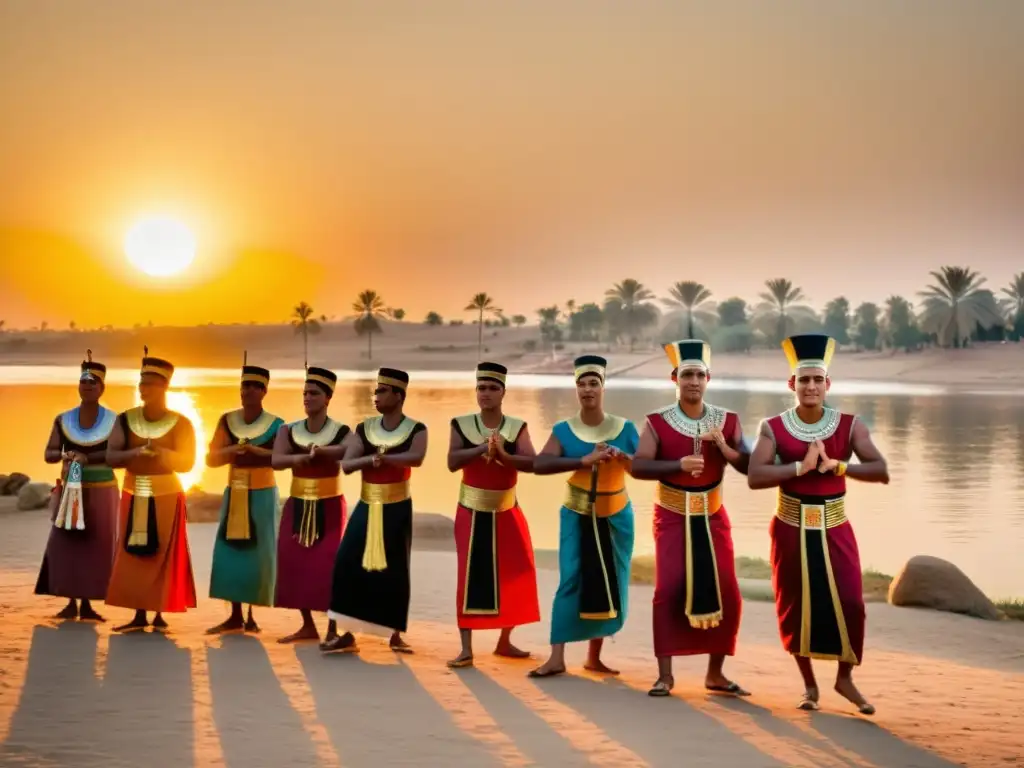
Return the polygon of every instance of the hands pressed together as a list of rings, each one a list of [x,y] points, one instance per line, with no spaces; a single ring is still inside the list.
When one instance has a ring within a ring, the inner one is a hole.
[[[808,451],[800,465],[798,476],[799,476],[816,469],[820,473],[834,473],[839,467],[841,463],[839,460],[829,457],[824,444],[821,440],[817,440],[808,445]]]
[[[581,459],[584,468],[605,463],[616,460],[628,460],[630,456],[616,447],[603,443],[598,443],[592,452]]]

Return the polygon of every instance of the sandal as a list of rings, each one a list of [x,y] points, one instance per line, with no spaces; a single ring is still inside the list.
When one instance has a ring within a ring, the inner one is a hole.
[[[546,672],[541,672],[539,667],[529,671],[527,676],[531,678],[543,678],[561,675],[566,672],[565,666],[561,668],[550,670]]]
[[[474,665],[474,658],[470,655],[469,657],[459,658],[446,662],[448,668],[453,669],[471,667]]]
[[[345,654],[358,652],[358,648],[353,637],[341,635],[343,636],[337,636],[328,641],[320,643],[319,648],[323,654]]]
[[[671,677],[667,679],[659,678],[654,684],[648,692],[648,696],[655,697],[666,697],[671,695],[672,688],[674,687],[674,681]]]
[[[706,690],[713,693],[722,693],[742,697],[750,696],[751,694],[736,683],[731,680],[727,685],[723,686],[717,685],[705,685]]]
[[[800,702],[797,708],[804,711],[818,711],[820,708],[818,701],[809,694],[811,693],[805,692],[802,697]]]

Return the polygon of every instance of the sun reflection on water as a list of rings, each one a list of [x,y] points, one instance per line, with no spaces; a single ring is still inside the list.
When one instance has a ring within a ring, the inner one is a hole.
[[[172,389],[167,391],[166,400],[169,409],[176,411],[190,420],[194,428],[195,440],[195,462],[192,469],[185,473],[177,473],[184,489],[188,489],[199,483],[205,464],[205,448],[207,444],[205,429],[195,402],[195,396],[190,392]],[[135,406],[142,405],[140,395],[136,391],[135,396]]]

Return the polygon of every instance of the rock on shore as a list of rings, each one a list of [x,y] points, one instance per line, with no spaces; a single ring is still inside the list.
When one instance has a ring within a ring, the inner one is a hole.
[[[896,606],[912,606],[963,614],[987,620],[998,620],[1004,618],[1002,613],[982,591],[954,564],[937,557],[921,555],[911,558],[890,584],[889,603]]]

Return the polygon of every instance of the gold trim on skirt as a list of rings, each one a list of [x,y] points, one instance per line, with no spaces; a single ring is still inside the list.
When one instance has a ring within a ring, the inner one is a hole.
[[[657,487],[655,500],[658,505],[670,511],[683,515],[714,515],[722,508],[722,486],[718,485],[707,491],[695,492],[677,488],[659,482]]]
[[[366,537],[362,564],[365,571],[381,571],[387,568],[383,526],[383,507],[387,504],[402,502],[410,498],[410,488],[408,480],[392,483],[372,483],[363,481],[360,494],[361,499],[368,507]]]
[[[316,501],[341,495],[341,484],[338,476],[330,476],[332,477],[315,478],[293,477],[291,483],[290,496],[299,499]]]
[[[470,510],[494,513],[506,511],[516,506],[517,501],[516,488],[500,490],[478,488],[462,483],[460,487],[459,504]]]
[[[131,531],[126,545],[136,547],[146,546],[148,538],[149,499],[153,497],[178,494],[183,490],[177,474],[149,475],[135,475],[129,472],[125,476],[124,491],[133,496],[131,511]]]
[[[267,489],[276,486],[274,471],[271,467],[236,467],[232,466],[229,473],[229,500],[225,531],[225,540],[248,541],[251,537],[249,499],[249,491]]]
[[[825,528],[833,528],[848,522],[845,513],[845,498],[828,499],[824,504],[804,504],[797,498],[779,492],[776,514],[781,521],[794,527]]]

